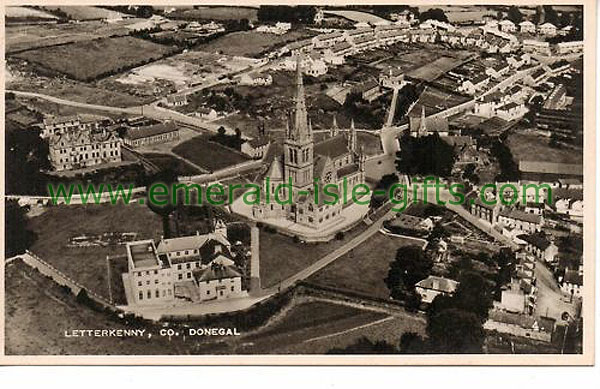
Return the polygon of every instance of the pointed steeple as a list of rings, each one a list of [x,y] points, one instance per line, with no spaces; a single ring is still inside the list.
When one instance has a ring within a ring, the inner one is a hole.
[[[348,135],[348,147],[349,151],[356,153],[356,131],[353,118],[351,120],[350,129]]]
[[[419,125],[419,135],[424,134],[427,132],[426,123],[426,118],[425,107],[426,106],[422,105],[421,119]]]
[[[332,126],[331,131],[330,130],[332,136],[337,136],[339,131],[338,125],[337,122],[337,117],[335,113],[333,116]]]
[[[297,141],[308,141],[312,140],[312,132],[308,125],[308,117],[305,96],[302,74],[301,60],[301,56],[297,54],[296,73],[296,94],[294,100],[294,108],[291,135],[290,139]]]

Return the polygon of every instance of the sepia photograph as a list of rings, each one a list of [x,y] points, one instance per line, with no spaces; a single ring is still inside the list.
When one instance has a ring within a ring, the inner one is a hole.
[[[3,7],[4,58],[3,265],[1,364],[160,364],[591,365],[594,357],[595,125],[595,4],[590,1],[549,3],[434,4],[417,2],[371,5],[365,3],[305,4],[171,4],[55,5],[12,2]]]

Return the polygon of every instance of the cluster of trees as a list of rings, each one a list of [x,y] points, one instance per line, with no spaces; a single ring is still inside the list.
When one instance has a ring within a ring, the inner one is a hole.
[[[455,152],[453,147],[441,139],[437,132],[431,135],[420,137],[414,137],[409,134],[405,134],[399,138],[400,146],[400,151],[397,152],[396,165],[398,171],[412,175],[431,175],[445,177],[450,176],[455,160]]]
[[[385,282],[393,299],[404,301],[407,309],[412,310],[418,309],[421,303],[420,297],[415,290],[415,284],[429,276],[433,265],[433,261],[419,246],[405,246],[398,249],[395,260],[391,262]]]
[[[418,353],[481,353],[485,335],[483,324],[488,319],[488,312],[493,303],[493,288],[490,288],[491,282],[476,272],[469,271],[463,273],[459,279],[460,283],[453,296],[440,295],[434,299],[427,312],[428,322],[426,331],[427,339],[415,333],[404,333],[400,342],[400,352],[409,354]]]
[[[427,20],[435,20],[443,22],[447,22],[449,21],[445,13],[442,9],[438,8],[431,8],[424,12],[419,15],[418,18],[420,22],[423,22]]]
[[[45,195],[47,192],[47,176],[41,171],[49,170],[51,166],[48,158],[49,152],[49,148],[48,143],[39,137],[39,130],[35,129],[24,129],[20,128],[12,131],[7,131],[5,137],[5,151],[6,149],[5,162],[7,167],[5,177],[6,193],[10,194],[29,195]]]
[[[8,258],[23,253],[32,245],[37,235],[28,229],[25,209],[20,206],[16,200],[6,200],[4,209],[5,213],[5,257]]]
[[[399,122],[407,113],[409,109],[418,99],[424,88],[421,84],[416,85],[412,83],[407,83],[398,93],[395,110],[394,114],[395,114],[394,122]]]
[[[347,112],[347,116],[355,118],[358,121],[369,126],[371,128],[380,128],[383,124],[383,117],[382,110],[380,106],[376,108],[370,103],[363,99],[361,92],[353,91],[347,95],[342,108]]]
[[[237,150],[241,150],[241,146],[244,141],[241,136],[241,130],[238,128],[235,129],[235,134],[231,135],[227,134],[225,129],[222,125],[218,130],[217,134],[210,137],[210,140],[221,144],[227,147]]]
[[[515,161],[509,147],[505,143],[506,135],[502,135],[501,138],[493,139],[491,144],[490,151],[493,157],[499,162],[500,168],[500,173],[496,176],[495,180],[500,182],[507,181],[516,181],[520,179],[520,174],[517,163]]]
[[[304,5],[298,6],[287,6],[279,5],[275,6],[267,5],[261,5],[257,13],[257,17],[260,22],[289,22],[305,24],[313,24],[316,12],[316,7]]]

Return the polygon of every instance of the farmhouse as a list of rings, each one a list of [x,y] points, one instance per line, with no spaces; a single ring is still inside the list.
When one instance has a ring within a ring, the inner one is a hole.
[[[244,73],[241,77],[239,83],[240,85],[255,86],[267,86],[272,85],[273,81],[273,77],[269,74],[257,72],[252,72],[248,73]]]
[[[171,95],[167,96],[167,106],[171,107],[175,107],[187,105],[188,103],[186,94],[180,94],[178,95]]]
[[[511,21],[506,19],[501,21],[498,24],[500,31],[506,32],[509,33],[514,32],[516,31],[516,27],[514,23]]]
[[[148,126],[140,127],[128,128],[123,139],[125,144],[131,147],[137,148],[138,147],[171,142],[179,139],[179,130],[173,122],[166,122]]]
[[[121,141],[115,132],[102,129],[101,131],[88,129],[80,129],[58,133],[49,139],[49,156],[51,164],[56,171],[70,170],[96,166],[108,163],[117,162],[121,162]]]
[[[536,28],[535,24],[527,20],[523,21],[524,22],[519,23],[519,26],[520,32],[524,33],[528,33],[533,34],[536,32]]]
[[[415,286],[416,292],[421,295],[421,301],[430,305],[438,295],[452,295],[456,290],[459,283],[454,280],[442,277],[430,276],[429,277],[418,282]]]
[[[538,33],[549,36],[555,36],[557,33],[557,27],[552,24],[547,22],[539,26],[538,27]]]

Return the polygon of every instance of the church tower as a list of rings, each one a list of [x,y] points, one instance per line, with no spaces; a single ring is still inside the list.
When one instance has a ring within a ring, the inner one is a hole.
[[[314,156],[313,151],[314,145],[312,129],[309,124],[303,84],[301,64],[301,56],[297,54],[296,77],[296,94],[294,100],[294,106],[291,118],[291,124],[284,145],[284,160],[286,183],[290,176],[292,180],[293,187],[297,189],[304,189],[313,185],[313,160]]]

